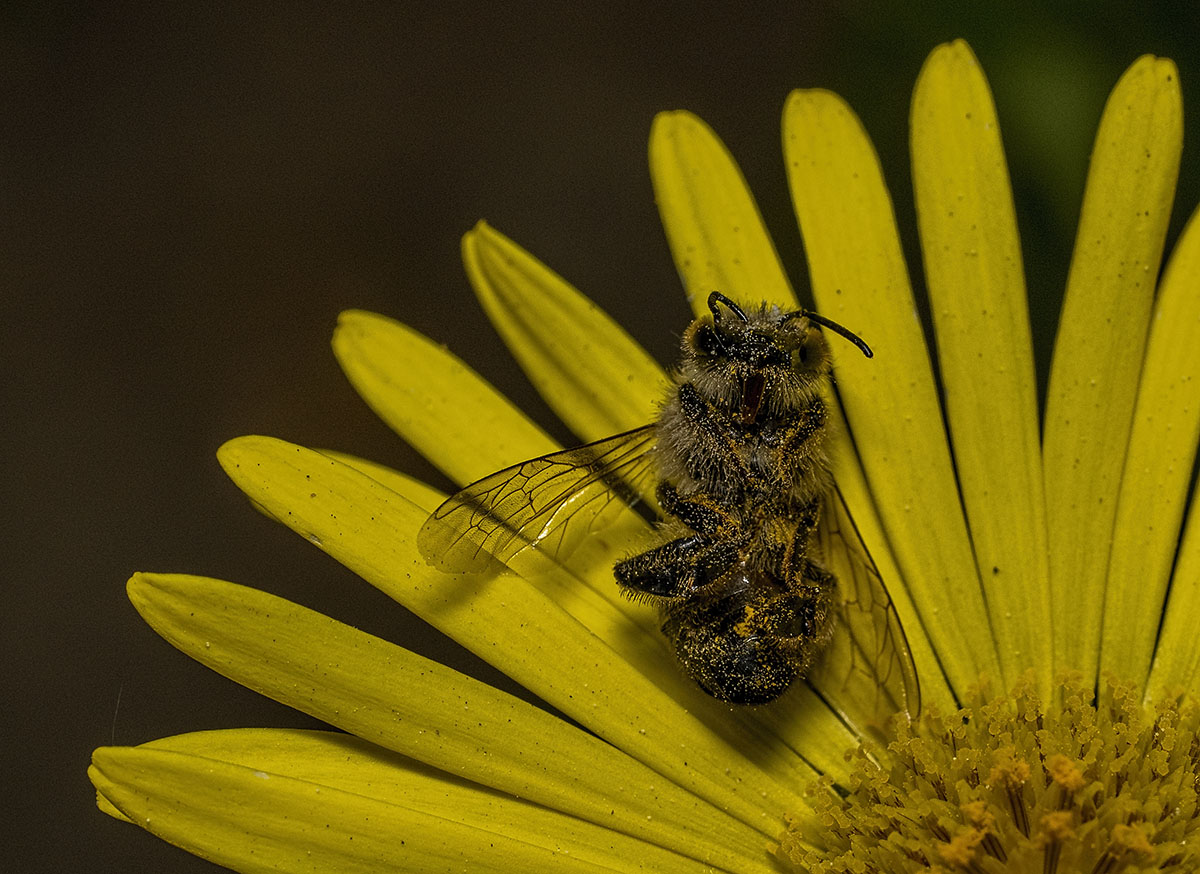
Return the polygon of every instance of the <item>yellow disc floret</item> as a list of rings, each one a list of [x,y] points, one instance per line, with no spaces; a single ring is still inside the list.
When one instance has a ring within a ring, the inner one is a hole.
[[[1004,696],[974,689],[965,708],[948,716],[928,712],[917,724],[898,722],[886,750],[864,746],[852,754],[853,775],[843,787],[825,779],[810,792],[812,810],[792,815],[776,853],[791,870],[848,874],[967,871],[988,874],[1026,872],[1041,874],[1131,874],[1135,872],[1188,872],[1200,870],[1198,798],[1200,791],[1200,705],[1183,695],[1145,707],[1131,687],[1111,680],[1104,681],[1097,697],[1075,677],[1068,677],[1048,705],[1039,700],[1028,682]]]

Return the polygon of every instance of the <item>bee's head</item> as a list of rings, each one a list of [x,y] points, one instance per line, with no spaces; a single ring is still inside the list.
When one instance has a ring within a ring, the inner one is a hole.
[[[777,308],[764,305],[748,314],[723,294],[713,291],[707,302],[712,313],[694,321],[683,337],[684,367],[693,383],[712,402],[740,408],[740,418],[747,424],[754,422],[763,406],[771,413],[801,403],[829,370],[829,351],[818,325],[828,327],[853,342],[869,357],[873,354],[862,340],[841,326],[807,311],[782,312]]]

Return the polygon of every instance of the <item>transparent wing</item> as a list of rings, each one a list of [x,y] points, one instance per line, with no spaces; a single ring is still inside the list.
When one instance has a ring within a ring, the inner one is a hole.
[[[606,527],[638,499],[653,476],[648,453],[654,443],[653,426],[647,426],[595,442],[526,461],[479,479],[445,501],[422,526],[416,543],[429,564],[449,572],[479,572],[509,561],[523,550],[534,548],[564,556],[586,533]]]
[[[894,604],[836,486],[826,495],[816,536],[821,558],[837,579],[838,607],[832,639],[807,678],[812,686],[845,720],[863,732],[877,733],[896,712],[907,712],[911,719],[920,712],[920,692],[914,664]]]

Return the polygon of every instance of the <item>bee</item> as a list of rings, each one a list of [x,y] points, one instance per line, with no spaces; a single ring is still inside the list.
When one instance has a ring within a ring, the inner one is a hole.
[[[802,677],[849,721],[865,728],[882,724],[894,712],[919,710],[919,692],[912,660],[891,599],[832,479],[826,448],[826,391],[831,385],[830,352],[820,329],[825,327],[852,342],[869,358],[873,353],[864,341],[838,324],[805,310],[787,312],[765,304],[749,313],[715,290],[708,297],[709,312],[692,322],[682,337],[682,358],[656,422],[622,434],[520,463],[477,481],[446,500],[425,522],[417,542],[430,564],[453,572],[479,572],[531,549],[562,551],[580,533],[597,529],[651,485],[660,514],[657,545],[617,562],[613,572],[623,594],[658,606],[662,628],[684,671],[708,694],[730,704],[766,704]]]

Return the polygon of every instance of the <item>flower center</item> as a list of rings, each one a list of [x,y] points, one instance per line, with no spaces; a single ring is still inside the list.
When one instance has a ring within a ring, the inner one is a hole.
[[[851,755],[853,774],[844,788],[824,779],[810,791],[812,810],[790,816],[776,852],[788,868],[796,871],[897,874],[917,871],[1043,874],[1116,874],[1120,872],[1190,872],[1200,869],[1200,704],[1185,695],[1146,709],[1132,687],[1106,680],[1097,700],[1076,675],[1066,680],[1046,707],[1026,681],[1009,695],[991,696],[985,691],[973,691],[967,706],[953,715],[926,714],[915,724],[896,722],[886,751],[866,745]]]

